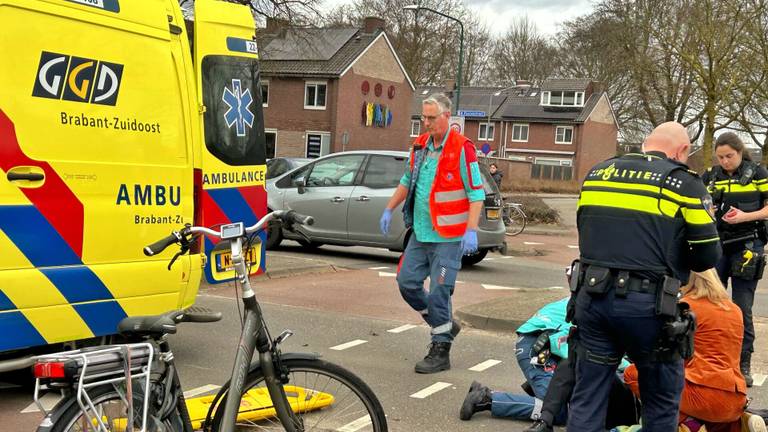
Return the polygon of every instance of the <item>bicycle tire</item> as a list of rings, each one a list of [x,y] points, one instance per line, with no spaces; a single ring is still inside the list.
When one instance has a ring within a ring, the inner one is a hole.
[[[127,407],[119,394],[112,385],[106,384],[87,390],[96,410],[103,409],[105,404],[109,404],[108,414],[102,413],[102,421],[107,425],[113,425],[109,430],[121,431],[125,429],[125,420],[127,416]],[[56,419],[55,424],[50,428],[50,432],[91,432],[99,429],[94,429],[92,421],[82,416],[82,410],[76,401],[65,400],[59,402],[54,409],[63,409],[62,414],[52,413],[51,417]],[[184,431],[183,420],[177,410],[176,416],[163,422],[166,431],[180,432]],[[137,431],[141,425],[142,402],[144,398],[139,398],[134,395],[134,427]],[[147,427],[151,430],[151,421],[149,417]],[[89,425],[83,428],[83,422]],[[70,399],[77,398],[73,394]]]
[[[384,410],[374,393],[367,384],[351,372],[337,365],[318,359],[282,359],[282,366],[286,368],[289,381],[286,385],[301,387],[309,390],[333,395],[335,402],[324,408],[316,409],[312,406],[299,404],[299,411],[298,415],[304,426],[304,431],[353,430],[364,432],[384,432],[388,431]],[[239,417],[237,424],[237,431],[281,431],[285,430],[276,416],[258,420],[245,420]],[[263,372],[261,368],[250,370],[245,382],[244,394],[253,389],[259,389],[266,392]],[[210,431],[219,432],[224,410],[216,408]],[[224,395],[217,407],[224,407],[227,395]],[[269,406],[255,406],[255,410],[271,408],[271,402]],[[304,401],[313,404],[318,402],[306,397]],[[241,406],[246,403],[250,406],[254,406],[252,402],[241,402]],[[358,398],[349,402],[349,397]],[[338,384],[330,385],[333,380]],[[345,394],[341,394],[340,390],[345,390]]]
[[[524,212],[517,206],[507,205],[504,212],[503,221],[507,235],[515,236],[523,232],[527,223],[527,218]]]

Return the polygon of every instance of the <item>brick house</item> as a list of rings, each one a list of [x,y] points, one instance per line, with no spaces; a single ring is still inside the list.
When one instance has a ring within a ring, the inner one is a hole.
[[[316,157],[339,151],[362,149],[407,148],[410,125],[410,113],[414,87],[384,31],[384,20],[366,17],[363,28],[289,28],[269,19],[266,29],[259,31],[262,95],[267,143],[267,157],[281,156],[292,157]],[[370,117],[367,111],[370,105]]]
[[[509,175],[505,176],[506,181],[523,178],[566,180],[582,180],[592,165],[616,154],[618,129],[618,124],[606,93],[600,89],[599,84],[586,79],[555,79],[545,81],[541,87],[534,87],[520,80],[515,87],[504,89],[496,87],[462,87],[459,110],[467,112],[464,119],[464,134],[475,142],[477,148],[500,160]],[[419,116],[423,99],[433,92],[445,90],[440,87],[419,87],[416,91],[412,108],[411,131],[412,136],[419,132]]]

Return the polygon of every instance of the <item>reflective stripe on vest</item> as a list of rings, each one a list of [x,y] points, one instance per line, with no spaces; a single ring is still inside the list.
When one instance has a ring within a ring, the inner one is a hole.
[[[469,212],[464,212],[453,215],[445,215],[437,216],[437,221],[439,226],[445,226],[461,224],[467,223],[468,221]]]
[[[446,202],[467,199],[467,195],[465,189],[457,189],[459,190],[435,192],[435,202]]]

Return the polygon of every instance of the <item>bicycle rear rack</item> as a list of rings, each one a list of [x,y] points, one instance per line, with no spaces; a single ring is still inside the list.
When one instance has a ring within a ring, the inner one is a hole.
[[[88,389],[104,385],[111,384],[127,407],[125,431],[133,432],[133,380],[144,378],[144,384],[141,432],[146,431],[149,402],[150,380],[155,348],[151,343],[139,343],[111,345],[95,348],[87,348],[38,356],[37,363],[74,361],[77,368],[72,381],[76,386],[76,399],[83,413],[94,428],[100,432],[108,432],[113,429],[107,427],[88,393]],[[48,412],[40,401],[40,392],[44,387],[50,389],[48,378],[45,383],[41,383],[41,379],[37,377],[34,394],[34,400],[39,409],[47,416]],[[125,382],[125,393],[116,385]]]

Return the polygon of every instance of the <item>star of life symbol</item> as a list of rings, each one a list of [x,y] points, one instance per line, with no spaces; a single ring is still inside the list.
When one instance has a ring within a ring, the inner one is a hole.
[[[249,107],[254,100],[248,88],[243,92],[241,86],[241,81],[238,79],[232,79],[232,89],[225,87],[223,92],[222,99],[229,107],[224,117],[228,127],[236,126],[236,134],[241,137],[246,135],[246,130],[245,126],[252,127],[254,119],[254,114],[250,111]]]

